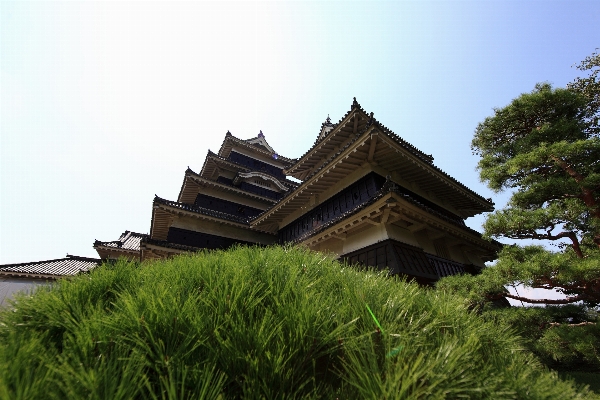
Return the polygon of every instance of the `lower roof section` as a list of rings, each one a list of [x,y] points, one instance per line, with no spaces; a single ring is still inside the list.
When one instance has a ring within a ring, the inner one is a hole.
[[[479,272],[480,268],[473,265],[463,264],[424,252],[421,248],[409,245],[392,239],[388,239],[343,255],[341,258],[347,262],[353,264],[380,269],[389,269],[390,274],[405,276],[416,281],[421,284],[431,284],[443,277],[452,275],[468,273],[474,274]]]
[[[98,253],[101,259],[117,259],[123,257],[130,260],[139,259],[140,249],[140,243],[143,238],[148,237],[148,235],[129,231],[125,231],[119,238],[118,240],[106,242],[95,240],[93,247]]]
[[[56,279],[63,276],[71,276],[76,275],[81,272],[87,272],[99,265],[102,261],[101,259],[82,257],[71,255],[67,255],[65,258],[25,263],[0,265],[0,275],[18,277],[23,277],[43,279]]]

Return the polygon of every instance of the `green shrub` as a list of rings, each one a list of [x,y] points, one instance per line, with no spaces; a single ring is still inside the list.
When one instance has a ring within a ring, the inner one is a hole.
[[[524,338],[524,343],[528,349],[538,356],[543,363],[555,369],[564,370],[572,370],[579,369],[600,371],[600,321],[596,312],[583,306],[572,305],[564,306],[530,307],[514,307],[503,309],[486,310],[482,313],[482,317],[490,322],[507,324],[514,328],[516,332]]]
[[[487,321],[467,310],[461,298],[388,277],[385,273],[363,272],[339,263],[322,254],[296,248],[237,248],[231,250],[185,255],[165,261],[138,264],[123,262],[99,267],[87,275],[60,281],[50,289],[40,289],[32,296],[19,296],[13,308],[0,312],[0,398],[31,399],[109,399],[262,398],[275,399],[306,398],[434,399],[451,398],[510,398],[545,399],[588,398],[594,395],[542,367],[505,325]]]

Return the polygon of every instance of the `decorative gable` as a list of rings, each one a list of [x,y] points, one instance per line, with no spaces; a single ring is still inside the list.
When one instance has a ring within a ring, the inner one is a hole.
[[[276,154],[275,150],[269,145],[265,139],[265,137],[261,130],[256,138],[254,138],[246,140],[247,143],[261,148],[270,152],[271,153]]]

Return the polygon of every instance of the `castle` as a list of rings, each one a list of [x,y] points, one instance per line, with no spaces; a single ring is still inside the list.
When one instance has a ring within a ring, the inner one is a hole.
[[[369,114],[354,100],[350,110],[335,125],[329,118],[322,124],[313,146],[297,159],[291,159],[277,153],[268,143],[262,131],[252,139],[240,139],[227,132],[218,153],[209,152],[199,173],[187,168],[177,201],[154,197],[150,230],[148,236],[126,231],[118,240],[109,242],[95,241],[94,247],[102,259],[126,258],[140,260],[168,257],[184,252],[226,248],[236,243],[249,245],[298,244],[317,251],[333,252],[341,259],[371,267],[388,268],[391,273],[405,275],[426,285],[444,276],[460,273],[477,273],[487,261],[494,259],[499,245],[482,239],[481,234],[465,226],[464,219],[493,209],[493,203],[469,189],[434,165],[432,156],[425,154],[399,137]]]
[[[88,271],[103,261],[121,258],[143,261],[207,249],[223,249],[235,244],[254,245],[294,244],[333,254],[351,263],[376,268],[388,268],[390,273],[403,275],[427,286],[445,276],[462,273],[476,274],[484,267],[484,263],[495,258],[500,245],[483,239],[479,233],[466,226],[464,220],[479,213],[493,211],[493,203],[466,187],[433,164],[433,157],[422,152],[388,129],[362,108],[354,98],[350,110],[335,124],[329,118],[323,123],[312,147],[296,160],[282,156],[270,146],[262,132],[252,139],[240,139],[227,132],[218,153],[208,152],[200,173],[187,169],[176,201],[154,197],[149,235],[126,231],[115,241],[95,241],[94,246],[100,259],[71,256],[62,259],[16,264],[0,265],[0,301],[25,285]]]

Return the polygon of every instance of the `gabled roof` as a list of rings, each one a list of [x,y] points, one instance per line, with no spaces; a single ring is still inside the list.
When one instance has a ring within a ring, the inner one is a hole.
[[[0,265],[0,275],[18,276],[55,279],[64,276],[72,276],[82,272],[86,272],[94,268],[100,264],[102,260],[93,258],[81,257],[68,254],[65,258],[34,262],[13,264],[8,264]]]
[[[133,252],[139,252],[140,248],[140,242],[143,238],[148,237],[148,235],[129,231],[124,231],[126,232],[122,233],[118,240],[106,242],[102,242],[97,240],[95,241],[93,246],[94,248],[101,247],[116,249]]]
[[[311,170],[330,154],[345,145],[347,141],[352,139],[353,136],[359,135],[365,131],[371,125],[376,124],[380,129],[396,139],[398,143],[407,151],[423,162],[431,164],[433,161],[433,157],[424,153],[395,134],[390,130],[381,124],[373,117],[373,113],[368,114],[354,98],[351,108],[337,124],[332,124],[329,117],[321,126],[321,130],[312,147],[291,166],[285,170],[286,174],[291,175],[301,180],[306,179],[307,175],[306,171]]]
[[[332,123],[330,118],[328,114],[327,119],[322,123],[320,132],[318,137],[317,140],[318,141],[322,139],[330,133],[337,125]]]
[[[276,151],[269,145],[265,139],[265,137],[261,130],[258,135],[257,137],[249,139],[244,140],[245,142],[261,149],[266,150],[273,154],[276,154]]]
[[[245,140],[235,137],[228,131],[225,136],[225,138],[218,153],[222,158],[227,158],[234,146],[241,146],[253,152],[264,155],[271,159],[276,163],[281,164],[282,167],[287,167],[294,163],[296,160],[279,155],[266,141],[262,130],[257,137]]]

